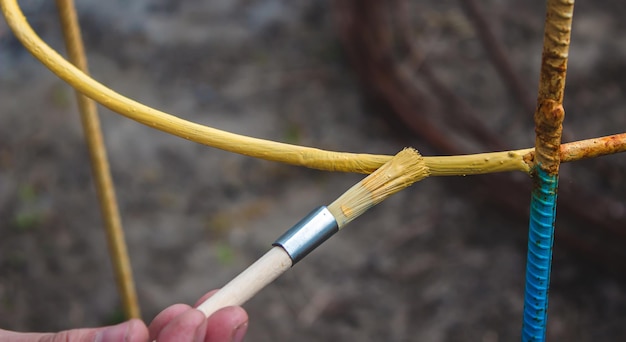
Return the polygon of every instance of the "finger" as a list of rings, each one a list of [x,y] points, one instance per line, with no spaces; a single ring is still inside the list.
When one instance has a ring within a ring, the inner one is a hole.
[[[56,333],[19,333],[4,331],[0,331],[0,341],[25,342],[64,342],[68,341],[79,342],[90,342],[94,341],[107,342],[127,341],[130,342],[145,342],[148,337],[148,332],[147,328],[143,322],[137,319],[134,319],[114,326],[98,328],[80,329],[69,330]]]
[[[243,308],[236,306],[231,306],[219,310],[212,315],[207,320],[206,333],[204,341],[207,342],[220,342],[229,341],[238,342],[242,341],[246,333],[248,325],[248,316],[246,312]]]
[[[196,308],[209,298],[218,291],[220,290],[216,289],[214,290],[212,290],[205,294],[195,303],[193,307]]]
[[[94,341],[108,342],[124,341],[127,342],[145,342],[148,337],[148,330],[144,322],[139,319],[132,319],[128,321],[111,327],[105,328],[97,333],[95,339],[87,339],[83,341],[88,342]],[[68,339],[59,339],[59,341],[75,341],[69,337]],[[81,330],[90,330],[88,329],[78,329]],[[80,342],[84,340],[76,340]]]
[[[0,329],[0,341],[22,342],[41,341],[45,341],[45,338],[49,335],[53,335],[52,333],[48,334],[42,333],[22,333],[6,330]]]
[[[190,309],[190,306],[183,304],[176,304],[167,308],[158,314],[149,325],[149,333],[150,341],[155,340],[163,328],[174,319],[178,316]]]
[[[156,338],[157,341],[162,342],[170,342],[203,341],[204,339],[206,328],[206,319],[203,313],[195,309],[189,309],[170,321],[159,333]]]

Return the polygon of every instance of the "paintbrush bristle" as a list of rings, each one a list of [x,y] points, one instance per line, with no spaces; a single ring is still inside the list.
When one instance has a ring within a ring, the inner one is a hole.
[[[355,185],[328,206],[329,211],[332,213],[336,220],[340,229],[346,224],[362,214],[370,208],[386,199],[393,194],[411,185],[416,182],[428,177],[429,173],[428,169],[422,156],[414,148],[405,148],[390,160],[364,179]]]

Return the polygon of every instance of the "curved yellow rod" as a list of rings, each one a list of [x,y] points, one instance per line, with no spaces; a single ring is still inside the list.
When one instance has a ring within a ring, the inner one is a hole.
[[[80,92],[113,111],[146,125],[189,140],[231,152],[269,160],[333,171],[350,171],[364,173],[370,173],[391,158],[390,156],[362,156],[345,153],[339,153],[269,141],[235,134],[193,123],[154,109],[118,94],[86,75],[67,61],[39,38],[28,24],[15,0],[2,1],[2,10],[7,21],[16,36],[31,53],[55,74]]]
[[[86,75],[67,61],[39,38],[28,24],[15,0],[0,0],[5,18],[17,37],[32,54],[54,73],[77,90],[108,108],[129,118],[149,126],[192,141],[228,151],[258,158],[324,170],[366,173],[370,173],[389,160],[392,156],[334,152],[254,138],[235,134],[193,123],[154,109],[118,94]],[[506,153],[497,153],[486,156],[440,157],[433,161],[433,175],[439,175],[438,169],[445,174],[469,174],[515,170],[528,171],[528,166],[519,158],[512,158]]]
[[[360,154],[328,151],[249,137],[223,131],[184,120],[177,117],[149,107],[121,95],[108,88],[86,75],[67,61],[38,37],[29,25],[15,0],[0,0],[1,8],[9,26],[28,51],[59,77],[80,92],[113,111],[143,124],[180,137],[192,141],[231,152],[258,158],[317,169],[331,171],[371,173],[392,158],[387,155]],[[432,176],[447,176],[481,174],[497,172],[516,171],[530,172],[533,156],[533,149],[456,156],[424,157],[424,161]],[[626,139],[620,135],[618,149],[623,152],[626,148]],[[577,160],[585,156],[580,154],[572,153],[577,159],[562,160],[562,162]],[[606,154],[600,151],[597,155]]]

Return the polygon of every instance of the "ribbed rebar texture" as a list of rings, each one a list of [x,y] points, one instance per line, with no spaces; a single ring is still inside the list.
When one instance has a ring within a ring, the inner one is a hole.
[[[548,0],[545,26],[540,79],[536,111],[534,117],[536,137],[535,142],[535,164],[532,171],[534,184],[531,199],[524,309],[522,332],[522,341],[546,341],[548,298],[556,213],[557,186],[560,161],[560,150],[562,127],[564,116],[563,101],[574,4],[574,0]]]
[[[537,170],[534,188],[531,199],[528,250],[526,270],[526,283],[522,337],[522,341],[544,341],[547,318],[548,296],[553,243],[554,237],[554,224],[556,212],[556,206],[558,175],[550,174],[538,167]]]

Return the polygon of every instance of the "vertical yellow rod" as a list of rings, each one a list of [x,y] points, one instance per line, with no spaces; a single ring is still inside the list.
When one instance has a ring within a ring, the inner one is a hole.
[[[104,220],[109,252],[113,265],[117,283],[118,291],[121,297],[124,313],[127,318],[140,318],[140,313],[132,271],[125,241],[108,161],[95,102],[76,91],[78,105],[84,132],[91,160],[92,170],[99,199],[100,207]],[[64,38],[70,61],[79,69],[87,74],[88,70],[87,63],[77,17],[73,0],[56,0],[63,31]]]

